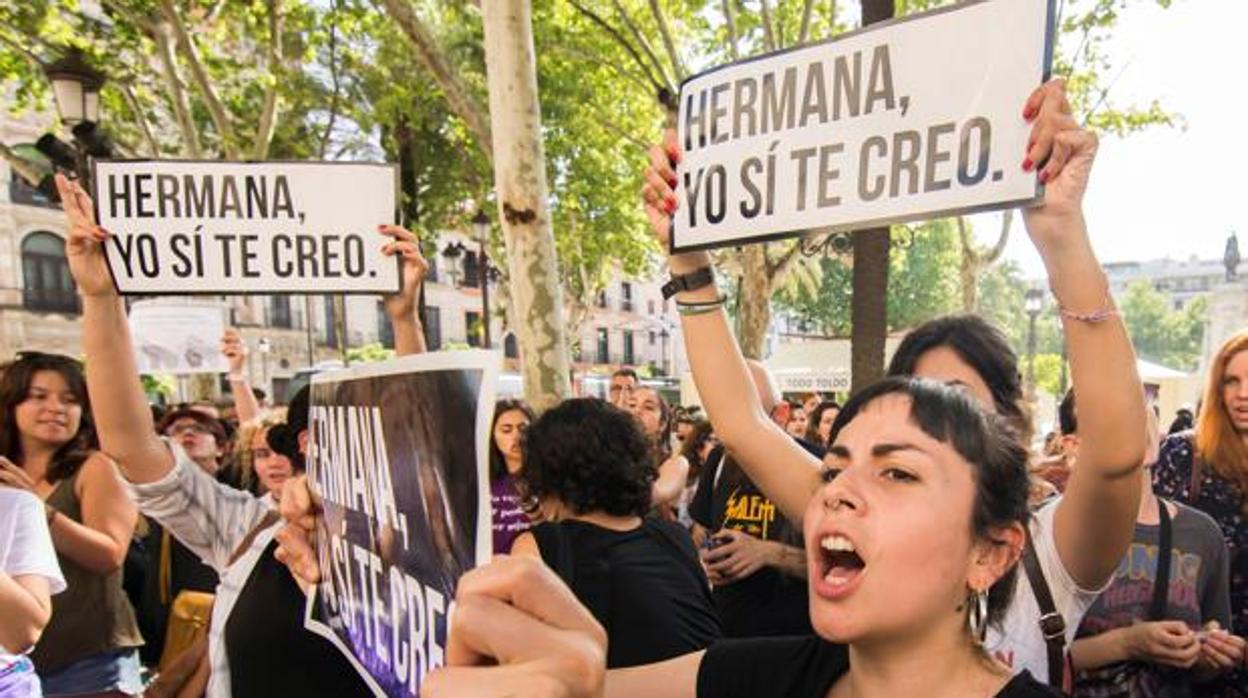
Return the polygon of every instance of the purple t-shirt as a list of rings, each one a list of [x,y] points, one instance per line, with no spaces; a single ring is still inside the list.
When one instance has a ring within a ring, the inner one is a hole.
[[[493,550],[495,554],[508,554],[516,537],[530,528],[531,522],[521,507],[521,499],[512,477],[510,475],[495,479],[491,483],[492,530],[493,538]]]

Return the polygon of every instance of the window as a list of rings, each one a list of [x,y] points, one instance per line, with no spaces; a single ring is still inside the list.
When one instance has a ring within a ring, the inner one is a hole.
[[[466,251],[463,258],[463,279],[462,286],[475,288],[480,286],[480,267],[478,253],[471,251]]]
[[[648,315],[654,315],[656,311],[656,305],[654,299],[647,300],[648,310]]]
[[[630,312],[633,310],[632,297],[632,285],[628,282],[622,282],[621,287],[621,311]]]
[[[472,311],[465,311],[465,320],[466,336],[467,342],[470,347],[482,347],[482,330],[481,313]]]
[[[508,333],[505,338],[504,343],[504,354],[506,358],[513,359],[519,359],[518,344],[514,333]]]
[[[596,300],[596,304],[598,308],[602,308],[604,309],[608,307],[607,297],[605,289],[598,292]]]
[[[423,310],[422,317],[422,321],[427,347],[430,351],[441,349],[441,335],[440,308],[436,306],[426,305]]]
[[[610,363],[609,352],[609,337],[607,328],[597,328],[597,363],[603,364]]]
[[[290,298],[286,295],[274,295],[270,296],[269,313],[269,324],[274,327],[285,328],[292,328],[292,322]]]
[[[439,281],[438,259],[440,255],[436,253],[436,248],[435,253],[426,255],[425,258],[428,266],[425,277],[425,280],[429,282],[435,283]]]
[[[26,308],[33,311],[75,313],[79,312],[78,298],[65,255],[65,243],[58,235],[48,232],[35,232],[24,238],[21,247],[24,287],[23,301]]]
[[[635,364],[634,341],[634,332],[626,329],[623,333],[623,363],[630,365]]]
[[[325,343],[332,347],[338,347],[338,332],[337,311],[335,301],[333,296],[327,295],[323,297],[324,307],[324,331]]]
[[[656,343],[656,333],[653,331],[649,331],[649,344],[652,348]]]
[[[377,301],[376,306],[378,322],[378,341],[385,347],[394,348],[395,344],[394,328],[390,318],[385,310],[384,302]]]

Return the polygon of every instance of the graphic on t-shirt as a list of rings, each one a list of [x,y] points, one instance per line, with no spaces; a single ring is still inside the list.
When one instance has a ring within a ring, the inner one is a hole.
[[[740,531],[763,540],[770,540],[769,533],[776,517],[776,506],[766,497],[756,492],[748,492],[742,493],[741,488],[736,488],[729,495],[726,501],[722,528]]]

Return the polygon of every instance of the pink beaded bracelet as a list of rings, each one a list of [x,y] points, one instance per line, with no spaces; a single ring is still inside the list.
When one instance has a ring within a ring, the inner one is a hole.
[[[1108,293],[1100,308],[1088,313],[1079,313],[1068,310],[1059,299],[1058,304],[1059,314],[1063,317],[1071,320],[1095,324],[1103,322],[1115,316],[1119,315],[1119,310],[1112,305],[1112,298]]]

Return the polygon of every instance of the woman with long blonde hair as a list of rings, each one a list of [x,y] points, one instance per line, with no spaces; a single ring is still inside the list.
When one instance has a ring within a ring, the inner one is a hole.
[[[1211,365],[1201,409],[1194,430],[1170,435],[1162,443],[1158,461],[1153,470],[1153,483],[1157,495],[1187,504],[1210,515],[1222,529],[1230,554],[1232,634],[1248,638],[1248,330],[1242,330],[1222,344]],[[1240,687],[1248,685],[1248,673],[1241,667],[1240,671],[1226,678],[1225,696],[1248,696]]]

